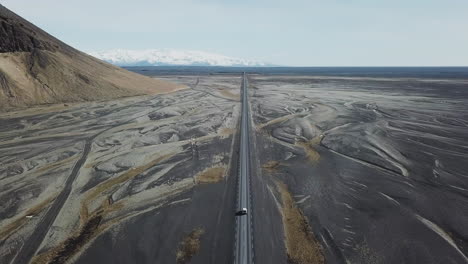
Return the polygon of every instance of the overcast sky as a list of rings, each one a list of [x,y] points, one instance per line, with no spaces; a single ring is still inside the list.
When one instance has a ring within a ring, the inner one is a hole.
[[[83,51],[101,51],[115,48],[132,49],[167,48],[200,50],[249,59],[256,59],[276,64],[296,66],[468,66],[468,0],[272,0],[137,0],[127,1],[105,0],[83,0],[77,1],[55,0],[1,0],[2,4],[67,43]]]

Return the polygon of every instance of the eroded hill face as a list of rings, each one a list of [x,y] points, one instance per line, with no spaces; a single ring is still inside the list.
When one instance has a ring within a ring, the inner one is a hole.
[[[13,52],[30,52],[36,49],[54,51],[58,49],[59,47],[58,43],[53,43],[58,41],[50,36],[46,33],[13,13],[4,7],[0,5],[0,53]]]
[[[74,49],[18,16],[6,8],[0,5],[0,111],[14,107],[23,107],[31,105],[80,101],[106,100],[120,97],[170,92],[185,87],[178,85],[135,74],[103,62]]]

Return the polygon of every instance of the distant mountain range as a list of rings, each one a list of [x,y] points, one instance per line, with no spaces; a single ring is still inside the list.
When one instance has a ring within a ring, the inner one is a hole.
[[[90,55],[107,62],[120,66],[169,66],[173,65],[194,66],[253,66],[257,67],[270,66],[274,66],[271,64],[258,61],[229,57],[227,56],[200,51],[165,49],[132,50],[119,49],[115,49],[113,50],[98,52],[89,52]]]

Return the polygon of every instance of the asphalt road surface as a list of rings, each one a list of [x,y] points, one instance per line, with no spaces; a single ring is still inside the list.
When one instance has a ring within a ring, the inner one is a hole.
[[[251,230],[252,228],[251,223],[251,209],[252,211],[250,192],[250,167],[249,158],[250,148],[249,141],[250,119],[247,92],[247,80],[244,72],[242,84],[242,111],[241,124],[240,155],[238,187],[238,210],[242,210],[243,208],[247,208],[247,215],[241,215],[237,217],[236,226],[236,240],[235,263],[244,264],[253,262],[253,236]]]

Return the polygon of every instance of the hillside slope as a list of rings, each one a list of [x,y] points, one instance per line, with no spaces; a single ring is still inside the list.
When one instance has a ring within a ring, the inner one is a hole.
[[[183,88],[182,86],[136,74],[101,61],[75,49],[58,40],[1,5],[0,6],[0,110],[13,107],[20,107],[39,104],[99,100],[104,100],[127,96],[163,93]]]

